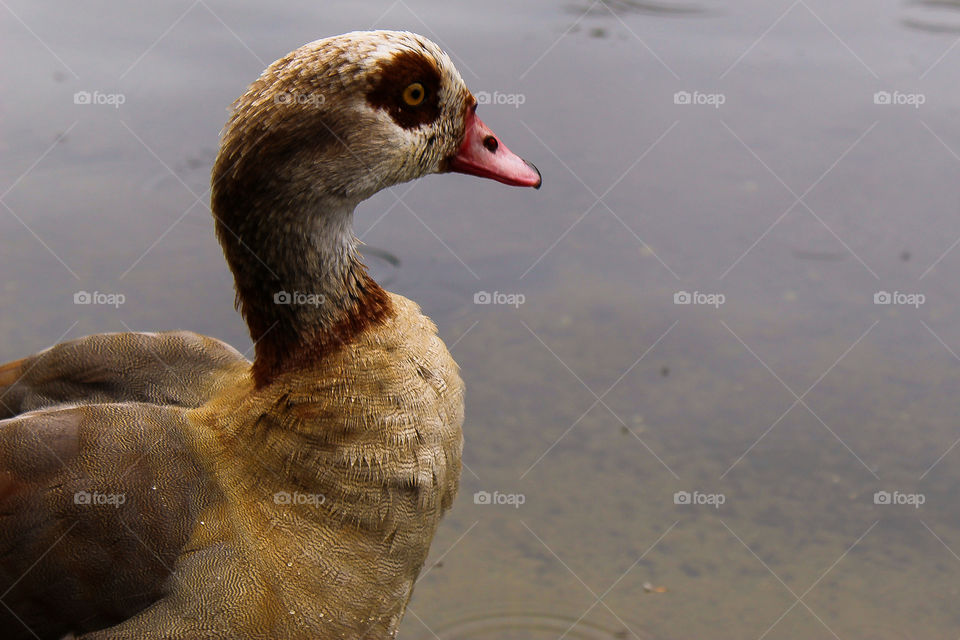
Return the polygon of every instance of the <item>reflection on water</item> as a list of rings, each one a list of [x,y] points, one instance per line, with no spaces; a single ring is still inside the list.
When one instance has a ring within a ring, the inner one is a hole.
[[[598,15],[607,14],[611,11],[618,15],[636,13],[658,16],[679,16],[699,14],[709,10],[700,4],[677,2],[653,2],[646,0],[604,0],[604,2],[582,4],[571,7],[571,11],[579,15],[586,13],[590,15]]]
[[[176,185],[181,182],[198,194],[206,192],[209,184],[210,169],[216,156],[216,149],[209,147],[204,147],[193,154],[167,167],[160,167],[156,174],[145,181],[143,186],[144,190],[149,192],[156,191]]]
[[[908,27],[935,33],[960,33],[960,3],[956,0],[909,0],[905,3],[904,14],[901,18],[901,23]]]
[[[392,286],[397,279],[399,271],[401,267],[401,261],[399,257],[385,249],[367,245],[362,245],[360,249],[363,261],[376,281],[382,286],[388,288]]]

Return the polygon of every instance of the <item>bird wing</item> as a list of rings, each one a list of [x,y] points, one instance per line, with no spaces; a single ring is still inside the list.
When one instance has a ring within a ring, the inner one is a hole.
[[[248,372],[250,364],[241,354],[221,341],[189,332],[99,334],[63,343],[29,357],[0,366],[0,605],[0,628],[10,630],[4,638],[61,638],[65,633],[87,631],[118,624],[161,598],[171,589],[172,569],[211,494],[208,475],[187,445],[188,413]]]
[[[204,509],[217,493],[207,474],[188,445],[188,409],[132,402],[59,407],[26,413],[0,422],[0,603],[0,625],[7,638],[61,638],[65,633],[89,631],[120,623],[163,597],[171,589],[172,571]]]
[[[13,417],[25,412],[69,404],[89,404],[120,402],[141,402],[166,406],[198,407],[211,397],[230,374],[249,367],[249,363],[238,351],[218,340],[190,332],[181,331],[160,333],[128,333],[100,334],[62,343],[29,357],[0,366],[0,419]]]

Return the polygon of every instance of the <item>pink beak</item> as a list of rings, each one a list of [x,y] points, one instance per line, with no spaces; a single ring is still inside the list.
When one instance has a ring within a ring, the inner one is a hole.
[[[492,179],[509,185],[540,188],[542,181],[541,175],[535,166],[510,151],[493,133],[476,114],[476,107],[468,111],[465,121],[465,134],[463,142],[457,153],[450,160],[449,167],[451,171]]]

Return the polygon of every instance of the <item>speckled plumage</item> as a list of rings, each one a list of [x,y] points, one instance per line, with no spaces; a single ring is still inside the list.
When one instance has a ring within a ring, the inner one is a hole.
[[[0,635],[6,638],[58,638],[73,631],[85,640],[231,638],[389,638],[395,634],[438,523],[457,495],[462,442],[463,387],[455,365],[428,318],[411,301],[382,291],[365,273],[349,228],[354,205],[383,187],[444,169],[446,160],[460,145],[463,112],[474,102],[447,57],[424,38],[405,33],[375,32],[346,35],[307,45],[271,66],[240,100],[225,133],[214,176],[213,208],[219,237],[237,281],[238,301],[258,346],[254,364],[220,341],[188,332],[105,334],[72,341],[0,368],[0,595]],[[441,111],[435,122],[404,129],[364,97],[388,76],[396,53],[412,51],[439,70]],[[276,305],[274,291],[308,287],[324,296],[323,306]],[[323,91],[327,99],[315,109],[275,99],[278,91]]]
[[[61,345],[18,365],[28,372],[3,400],[10,411],[31,408],[0,427],[1,505],[0,536],[3,577],[15,579],[51,546],[53,550],[7,596],[16,604],[19,591],[44,595],[36,615],[47,623],[33,629],[44,637],[59,637],[67,620],[87,620],[90,625],[119,623],[134,610],[162,598],[124,624],[83,638],[314,638],[387,637],[396,629],[442,513],[451,506],[459,480],[463,389],[456,367],[429,321],[411,301],[392,295],[395,315],[326,359],[316,370],[291,373],[260,390],[255,390],[248,361],[219,342],[190,333],[100,335]],[[200,346],[210,357],[181,365],[164,380],[162,357]],[[76,505],[74,495],[81,492],[126,496],[122,507]],[[288,505],[277,494],[323,496],[321,504]],[[8,621],[14,637],[33,637],[15,620]],[[139,360],[146,366],[124,370],[111,364]],[[117,389],[119,402],[107,403],[104,389]],[[88,619],[89,604],[96,603],[100,615]],[[76,575],[87,580],[78,599]]]

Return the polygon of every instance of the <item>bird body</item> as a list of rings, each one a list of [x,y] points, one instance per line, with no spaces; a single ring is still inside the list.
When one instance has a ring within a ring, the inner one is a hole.
[[[383,290],[366,274],[350,227],[355,204],[384,187],[429,173],[456,170],[535,187],[540,175],[504,148],[479,150],[476,136],[493,137],[474,113],[476,103],[445,54],[424,38],[402,32],[359,32],[310,43],[271,65],[238,101],[225,131],[213,174],[212,203],[218,235],[236,282],[238,304],[257,347],[252,363],[222,341],[188,332],[102,334],[60,344],[31,357],[0,366],[0,604],[0,637],[55,639],[74,632],[86,640],[168,638],[387,638],[395,635],[440,518],[456,497],[461,465],[464,384],[434,325],[413,302]]]

